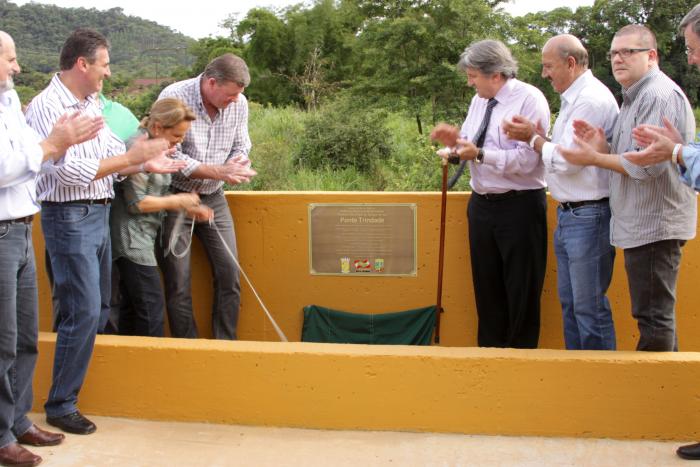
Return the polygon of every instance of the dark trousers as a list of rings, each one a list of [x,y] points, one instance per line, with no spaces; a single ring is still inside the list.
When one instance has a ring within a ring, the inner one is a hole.
[[[546,209],[546,195],[544,189],[516,192],[509,196],[492,198],[474,193],[470,198],[467,211],[469,227],[470,250],[473,282],[479,321],[478,328],[478,346],[490,347],[536,348],[538,344],[540,320],[540,298],[544,280],[547,250]]]
[[[118,328],[119,334],[128,335],[160,337],[164,336],[164,316],[165,308],[159,271],[157,266],[148,266],[135,263],[126,258],[122,257],[117,259],[116,264],[119,270],[119,282],[120,296]]]
[[[217,233],[206,221],[195,225],[194,233],[200,240],[210,262],[214,283],[214,300],[212,312],[212,330],[214,338],[231,340],[236,339],[236,331],[240,301],[240,289],[239,272]],[[171,332],[174,337],[196,338],[198,334],[196,324],[193,317],[191,287],[191,273],[190,252],[183,257],[177,258],[171,254],[164,255],[160,262],[164,278],[167,313]],[[200,195],[202,203],[213,209],[215,216],[214,220],[216,227],[222,235],[229,249],[237,256],[236,244],[233,220],[225,196],[221,191],[210,195]],[[193,220],[187,217],[176,241],[175,252],[180,253],[185,249],[184,245],[188,242]],[[168,213],[163,224],[163,242],[167,247],[177,217],[177,213]]]
[[[632,315],[637,321],[640,334],[637,350],[648,351],[678,351],[678,346],[675,325],[676,286],[682,253],[681,248],[686,242],[682,240],[664,240],[637,247],[624,250],[625,263],[632,306]]]
[[[26,432],[33,425],[26,415],[31,408],[33,400],[32,379],[37,356],[38,322],[38,307],[37,286],[31,224],[6,224],[0,224],[0,427],[0,447],[4,447]]]

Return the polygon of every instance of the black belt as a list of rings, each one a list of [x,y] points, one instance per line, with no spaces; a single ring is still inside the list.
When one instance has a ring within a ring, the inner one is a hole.
[[[184,193],[197,193],[200,198],[204,198],[222,193],[222,192],[221,188],[211,193],[200,193],[195,191],[189,190],[182,190],[171,185],[170,190],[171,192],[175,194]]]
[[[52,206],[56,206],[70,204],[77,204],[100,205],[106,205],[112,203],[112,198],[102,198],[100,199],[86,199],[72,200],[60,202],[47,201],[43,201],[42,205]]]
[[[486,193],[482,194],[475,192],[472,193],[483,199],[490,200],[503,200],[520,196],[522,195],[534,193],[543,191],[544,187],[539,189],[525,190],[512,190],[501,193]]]
[[[582,206],[589,205],[608,203],[610,198],[606,197],[598,200],[589,200],[573,202],[564,202],[560,203],[561,210],[569,210],[577,208]]]
[[[33,223],[34,215],[30,215],[24,217],[13,219],[0,221],[0,225],[14,224],[18,224],[22,223],[25,224],[29,224]]]

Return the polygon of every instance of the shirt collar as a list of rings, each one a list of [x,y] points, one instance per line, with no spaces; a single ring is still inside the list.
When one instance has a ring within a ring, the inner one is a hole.
[[[570,103],[574,101],[578,95],[584,88],[587,84],[592,75],[591,69],[588,69],[573,82],[561,95],[561,100]]]
[[[628,88],[622,88],[622,94],[624,102],[633,101],[639,93],[643,87],[645,87],[648,82],[661,73],[660,69],[656,66],[654,66],[640,79],[638,81]]]
[[[5,91],[7,92],[0,93],[0,113],[6,112],[10,107],[11,106],[11,102],[10,91]]]
[[[504,84],[494,97],[497,101],[497,102],[501,103],[508,102],[510,95],[512,94],[516,79],[514,78],[508,78]]]
[[[193,94],[195,97],[195,101],[197,106],[200,111],[206,113],[206,109],[203,102],[203,97],[201,91],[201,85],[203,78],[203,74],[201,74],[193,80],[192,85],[194,89]]]
[[[52,79],[50,85],[56,89],[60,101],[65,108],[76,107],[82,107],[81,103],[78,99],[63,83],[60,78],[60,73],[56,73]],[[86,97],[85,101],[87,106],[94,105],[101,109],[102,108],[94,94]]]

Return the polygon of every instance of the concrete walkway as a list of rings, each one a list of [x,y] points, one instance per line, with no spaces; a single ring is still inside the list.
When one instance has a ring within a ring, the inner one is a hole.
[[[98,427],[97,433],[87,436],[69,435],[61,446],[31,449],[45,459],[42,465],[49,467],[155,466],[316,466],[320,467],[369,466],[595,466],[666,466],[683,465],[691,467],[694,463],[682,460],[674,454],[679,442],[625,441],[594,439],[485,436],[420,433],[333,431],[185,423],[161,422],[90,416]],[[42,427],[47,428],[42,415],[33,414],[32,419]]]

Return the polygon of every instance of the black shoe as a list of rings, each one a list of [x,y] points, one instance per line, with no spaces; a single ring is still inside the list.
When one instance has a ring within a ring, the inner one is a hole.
[[[47,423],[69,433],[85,435],[90,434],[96,431],[96,425],[82,415],[78,410],[74,412],[60,417],[47,417],[46,419]]]
[[[684,459],[689,460],[700,460],[700,443],[691,444],[679,447],[676,452],[677,452],[678,456]]]

